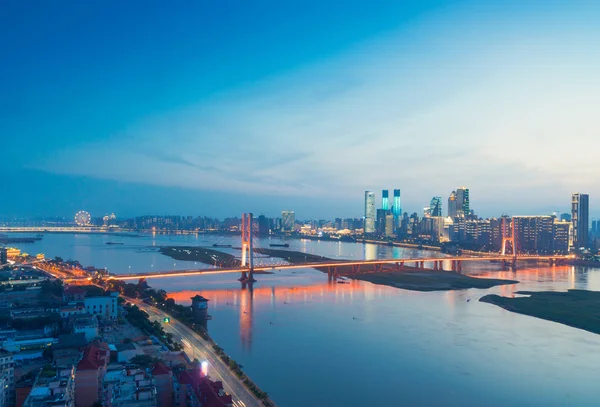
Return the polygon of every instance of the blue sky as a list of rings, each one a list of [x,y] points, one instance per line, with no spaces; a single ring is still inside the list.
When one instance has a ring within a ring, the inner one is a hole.
[[[123,216],[170,213],[228,216],[247,211],[275,215],[282,209],[295,209],[299,218],[361,216],[364,189],[401,188],[405,210],[420,211],[435,194],[446,198],[454,187],[465,185],[471,188],[472,206],[482,215],[547,213],[556,210],[568,210],[571,191],[589,192],[592,206],[600,192],[597,181],[600,83],[599,25],[600,2],[496,1],[477,2],[391,1],[367,2],[280,1],[158,2],[40,2],[7,1],[0,10],[0,127],[4,191],[16,197],[0,201],[0,213],[9,216],[69,215],[82,208],[97,216],[111,211]]]

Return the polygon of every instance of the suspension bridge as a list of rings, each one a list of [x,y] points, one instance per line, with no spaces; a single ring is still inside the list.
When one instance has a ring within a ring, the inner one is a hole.
[[[486,254],[465,256],[421,257],[367,260],[341,260],[325,259],[321,261],[312,261],[281,264],[272,264],[256,265],[254,253],[261,250],[255,248],[253,232],[253,214],[247,213],[242,215],[241,240],[241,262],[239,266],[230,267],[147,272],[131,274],[110,275],[109,279],[122,280],[129,280],[176,277],[222,274],[239,274],[239,281],[246,282],[254,282],[255,273],[271,272],[275,270],[284,270],[313,268],[328,272],[328,276],[349,275],[355,273],[397,271],[411,269],[461,271],[464,262],[501,262],[504,269],[511,268],[515,270],[519,261],[541,261],[553,264],[559,264],[573,257],[568,255],[535,255],[518,253],[515,237],[514,220],[510,228],[503,226],[503,232],[502,251],[497,254]]]

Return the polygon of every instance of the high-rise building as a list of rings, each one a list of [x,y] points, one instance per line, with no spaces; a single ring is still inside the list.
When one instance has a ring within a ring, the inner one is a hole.
[[[282,213],[282,230],[285,232],[293,232],[295,229],[295,212],[290,210],[283,210]]]
[[[269,235],[270,227],[270,219],[263,215],[259,215],[258,220],[258,236],[267,236]]]
[[[375,217],[376,213],[375,208],[375,194],[371,191],[365,191],[365,208],[364,233],[366,234],[375,232]]]
[[[553,248],[555,253],[567,253],[569,249],[569,242],[570,230],[572,227],[571,222],[565,221],[559,221],[555,219],[553,225],[554,229],[553,234]]]
[[[381,209],[385,210],[389,210],[389,190],[382,190],[382,205]]]
[[[385,216],[385,226],[384,231],[385,237],[392,237],[394,234],[394,218],[393,214],[388,211]]]
[[[430,202],[430,216],[435,217],[442,217],[442,202],[441,197],[433,197]]]
[[[385,235],[386,221],[386,217],[390,212],[389,210],[377,209],[376,214],[377,214],[376,221],[376,230],[379,235]]]
[[[572,196],[572,208],[573,238],[573,245],[576,250],[583,248],[588,248],[589,240],[589,194],[574,193]]]
[[[448,217],[450,217],[453,221],[457,214],[457,202],[456,191],[452,191],[448,199]]]
[[[551,216],[513,216],[515,230],[516,246],[518,251],[522,253],[528,253],[532,254],[543,253],[553,253],[554,227],[554,218]]]
[[[469,189],[465,187],[459,187],[456,191],[457,214],[462,214],[465,216],[470,216],[470,208]]]
[[[393,203],[392,210],[394,217],[396,221],[402,217],[401,198],[401,193],[400,189],[394,189],[393,194]]]

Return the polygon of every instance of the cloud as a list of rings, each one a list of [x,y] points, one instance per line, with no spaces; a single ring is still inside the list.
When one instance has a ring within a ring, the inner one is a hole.
[[[401,187],[411,203],[426,202],[434,195],[446,195],[456,186],[466,184],[483,197],[497,196],[496,205],[508,207],[518,193],[521,204],[533,206],[541,198],[567,203],[570,189],[590,189],[600,166],[595,149],[600,119],[595,110],[600,103],[599,59],[594,52],[599,32],[573,32],[558,39],[551,31],[537,32],[535,37],[493,35],[487,31],[479,38],[461,35],[454,29],[437,29],[426,35],[417,29],[411,38],[423,48],[408,43],[405,32],[362,46],[346,54],[230,93],[185,109],[148,120],[101,144],[81,144],[42,164],[45,171],[195,189],[318,198],[334,196],[359,199],[363,190]],[[573,43],[581,53],[572,53]]]

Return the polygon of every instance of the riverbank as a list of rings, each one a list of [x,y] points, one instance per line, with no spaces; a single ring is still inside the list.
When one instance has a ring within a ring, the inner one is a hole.
[[[159,248],[159,252],[164,255],[172,258],[176,260],[201,262],[210,265],[221,267],[239,267],[241,264],[240,260],[233,255],[216,250],[195,246],[163,246]]]
[[[480,278],[476,278],[453,272],[445,271],[417,271],[409,270],[407,271],[393,271],[370,273],[363,273],[347,276],[350,278],[370,282],[374,284],[385,285],[393,287],[415,291],[441,291],[467,289],[473,288],[482,289],[487,289],[499,285],[515,284],[519,281],[511,280]]]
[[[591,332],[600,335],[600,292],[595,291],[579,290],[572,289],[565,292],[540,292],[520,291],[515,293],[525,296],[512,298],[492,294],[482,297],[479,301],[496,305],[509,311],[559,323]]]

